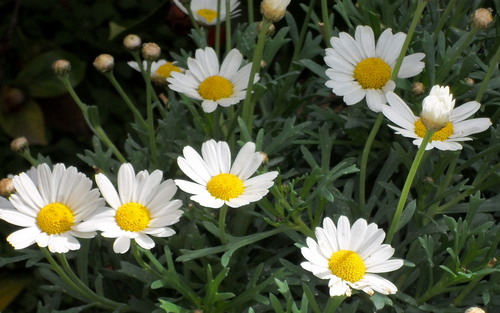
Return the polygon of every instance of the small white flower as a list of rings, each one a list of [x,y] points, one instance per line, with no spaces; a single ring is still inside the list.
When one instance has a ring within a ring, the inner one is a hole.
[[[232,49],[227,55],[220,67],[217,55],[212,48],[208,47],[204,49],[197,49],[195,53],[195,58],[187,58],[188,70],[184,73],[172,72],[168,81],[172,90],[183,93],[187,96],[194,99],[203,100],[202,105],[203,110],[208,113],[212,112],[216,109],[218,104],[224,107],[236,104],[246,97],[246,90],[250,76],[251,68],[252,64],[250,63],[240,68],[243,58],[242,54],[236,49]],[[259,79],[258,73],[253,78],[256,83]]]
[[[267,194],[278,174],[276,171],[269,172],[250,178],[255,172],[264,160],[264,156],[259,152],[255,152],[255,143],[247,142],[241,149],[231,166],[231,154],[228,143],[221,141],[210,140],[202,144],[202,153],[201,157],[191,146],[184,147],[183,157],[178,157],[178,164],[180,168],[193,182],[178,179],[174,181],[180,189],[193,195],[190,199],[206,207],[219,208],[225,204],[232,208],[240,207],[259,200]]]
[[[104,206],[104,202],[97,189],[92,189],[92,181],[73,167],[66,168],[63,164],[56,164],[52,171],[47,164],[43,164],[27,173],[22,173],[12,178],[16,192],[9,199],[13,206],[7,207],[4,199],[0,203],[0,218],[10,223],[24,228],[13,233],[7,237],[8,242],[16,249],[22,249],[36,243],[41,247],[47,247],[52,253],[65,253],[71,250],[76,250],[80,248],[80,242],[75,238],[93,238],[96,233],[81,228],[82,221],[87,219],[95,210]]]
[[[426,150],[434,148],[441,150],[462,150],[462,145],[457,142],[472,140],[468,135],[485,131],[491,124],[490,118],[478,118],[465,120],[479,110],[480,104],[475,101],[470,101],[452,110],[449,116],[449,121],[439,130],[434,133],[430,141],[427,145]],[[392,92],[386,93],[389,105],[384,106],[383,113],[386,117],[398,126],[388,125],[399,134],[411,138],[415,138],[413,144],[420,146],[427,130],[422,118],[415,116],[409,107],[402,99]],[[442,116],[447,114],[433,112],[440,112],[447,111],[450,104],[454,105],[454,99],[452,102],[449,97],[442,98],[437,102],[434,94],[427,103],[428,108],[426,114],[428,119],[434,118],[442,122],[443,120]],[[432,104],[442,104],[446,102],[446,109],[437,109],[434,111],[430,108]]]
[[[332,48],[327,48],[324,60],[328,67],[325,74],[330,78],[325,85],[330,88],[336,95],[343,96],[344,102],[348,105],[356,104],[365,98],[368,106],[373,112],[380,112],[387,101],[384,93],[395,90],[395,82],[390,79],[395,65],[407,35],[401,32],[393,35],[390,28],[385,30],[380,36],[376,45],[373,30],[368,26],[357,26],[354,38],[342,31],[338,37],[331,37]],[[405,57],[397,76],[402,79],[418,75],[424,68],[424,63],[420,61],[426,56],[422,53],[416,53]]]
[[[383,294],[393,294],[397,292],[397,287],[389,281],[376,274],[393,271],[400,268],[403,264],[403,259],[390,259],[394,253],[394,249],[389,244],[382,244],[386,233],[374,223],[368,225],[365,219],[358,219],[351,227],[347,217],[341,215],[336,226],[330,218],[324,218],[323,223],[323,228],[319,227],[315,229],[316,241],[310,237],[306,239],[307,246],[301,249],[302,254],[308,261],[300,264],[303,268],[313,273],[316,277],[329,280],[328,284],[330,296],[351,296],[351,288],[363,291],[373,296],[374,291]]]
[[[118,174],[118,192],[108,178],[102,174],[97,174],[95,178],[98,186],[106,201],[111,207],[100,213],[95,215],[82,225],[88,229],[96,229],[102,231],[101,236],[108,238],[116,238],[113,245],[114,253],[126,253],[130,247],[130,240],[134,239],[138,245],[145,249],[152,249],[156,243],[148,236],[163,237],[172,236],[176,232],[169,226],[178,222],[183,212],[179,209],[183,203],[179,200],[171,200],[178,189],[172,180],[161,182],[163,174],[161,170],[155,170],[150,174],[146,171],[140,171],[136,176],[132,164],[121,164]]]
[[[175,65],[175,62],[169,62],[164,59],[159,59],[161,60],[151,62],[151,78],[166,81],[170,77],[172,72],[183,72],[183,69]],[[135,70],[140,72],[140,69],[138,63],[134,61],[129,61],[127,64]],[[146,69],[147,65],[147,61],[143,61],[143,68]]]
[[[205,25],[215,25],[217,22],[217,18],[218,0],[191,0],[190,5],[191,10],[196,21]],[[240,10],[237,9],[240,4],[239,0],[230,0],[230,17],[234,17],[238,15]],[[221,22],[226,20],[226,0],[220,0],[220,20]],[[179,0],[174,0],[174,2],[180,10],[187,14],[188,14],[188,10],[181,4]]]
[[[423,123],[427,129],[437,130],[441,129],[447,125],[450,119],[451,113],[455,105],[455,101],[452,94],[450,94],[449,86],[443,87],[435,85],[431,90],[429,95],[424,98],[422,105],[422,110],[420,116]]]

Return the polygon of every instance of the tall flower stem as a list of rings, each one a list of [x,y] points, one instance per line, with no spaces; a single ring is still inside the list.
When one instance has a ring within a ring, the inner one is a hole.
[[[413,18],[407,33],[407,35],[400,53],[391,75],[391,80],[395,80],[398,74],[404,58],[408,49],[412,38],[426,5],[428,1],[426,0],[419,0],[416,10],[413,14]]]
[[[371,147],[374,140],[376,136],[383,121],[384,115],[379,111],[377,118],[367,139],[363,150],[361,159],[360,168],[360,174],[359,197],[359,203],[360,211],[364,214],[364,209],[366,202],[366,175],[368,158]]]
[[[220,44],[221,38],[221,21],[220,17],[221,13],[221,9],[222,3],[221,5],[222,0],[217,0],[217,12],[215,30],[215,50],[217,57],[221,58],[220,57],[220,48],[221,42]]]
[[[125,312],[129,310],[126,304],[116,302],[100,296],[94,292],[80,280],[80,279],[73,271],[69,265],[66,258],[64,254],[60,255],[60,260],[63,265],[64,269],[60,266],[52,256],[50,252],[45,248],[40,248],[45,257],[48,261],[52,268],[66,284],[89,301],[89,303],[94,303],[99,306],[106,309],[113,310],[119,309],[120,312]]]
[[[222,244],[226,244],[228,240],[227,241],[227,237],[225,229],[226,219],[228,207],[224,204],[221,208],[219,214],[219,222],[218,220],[219,225],[220,237]]]
[[[151,82],[151,68],[152,62],[147,60],[147,68],[144,77],[146,84],[146,94],[147,116],[146,120],[147,124],[147,129],[152,165],[154,168],[158,168],[159,164],[159,158],[157,150],[156,141],[156,136],[155,132],[154,119],[152,99],[154,91]]]
[[[120,162],[125,163],[128,161],[126,159],[112,142],[107,135],[100,125],[96,120],[90,118],[88,106],[82,102],[76,93],[71,84],[68,77],[63,77],[59,76],[65,87],[68,92],[80,109],[82,113],[87,124],[92,131],[108,148],[110,148],[115,156]]]
[[[425,135],[419,148],[417,152],[414,160],[410,168],[409,172],[402,190],[398,204],[394,213],[393,219],[390,226],[386,239],[386,243],[390,244],[391,243],[395,233],[398,229],[400,220],[405,206],[408,195],[414,179],[419,166],[426,150],[425,149],[427,145],[430,141],[435,131],[427,130]]]
[[[232,41],[231,24],[230,11],[231,7],[230,6],[230,0],[225,0],[225,10],[226,14],[225,25],[225,37],[226,49],[226,53],[230,51],[232,46]]]
[[[243,108],[242,118],[246,125],[249,132],[251,132],[253,125],[253,116],[255,104],[251,101],[254,84],[254,78],[257,72],[259,71],[264,49],[268,29],[272,23],[269,20],[265,19],[262,22],[258,37],[256,48],[253,57],[252,62],[252,66],[246,92],[246,98],[244,99]]]
[[[328,4],[329,0],[321,0],[321,7],[323,23],[323,35],[326,47],[329,48],[331,47],[330,41],[331,35],[331,27],[329,17]]]
[[[433,30],[434,34],[434,42],[436,42],[438,38],[439,34],[443,27],[445,23],[449,20],[451,13],[452,9],[455,7],[456,3],[457,0],[450,0],[447,5],[445,10],[441,15],[439,22],[435,29]]]
[[[478,92],[476,96],[475,101],[476,101],[480,102],[487,88],[489,82],[493,74],[497,68],[500,60],[500,47],[498,44],[497,47],[495,55],[491,58],[488,70],[485,76],[482,81]]]
[[[121,86],[116,79],[113,73],[113,71],[109,71],[102,74],[109,80],[114,87],[127,105],[133,114],[136,121],[142,124],[145,128],[147,127],[147,123],[146,122],[138,110],[132,102]]]

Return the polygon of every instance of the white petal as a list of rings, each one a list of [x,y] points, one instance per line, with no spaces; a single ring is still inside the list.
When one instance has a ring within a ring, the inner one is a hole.
[[[144,234],[140,233],[139,233],[138,237],[137,237],[134,239],[137,243],[140,246],[145,249],[149,250],[155,246],[155,242],[148,236]]]
[[[130,247],[130,238],[126,236],[122,236],[117,238],[116,238],[113,244],[113,249],[115,253],[119,253],[122,254],[128,251]]]
[[[21,229],[14,232],[7,237],[7,241],[16,249],[23,249],[35,243],[37,235],[41,233],[40,229],[39,228],[35,226],[36,227],[30,227]]]

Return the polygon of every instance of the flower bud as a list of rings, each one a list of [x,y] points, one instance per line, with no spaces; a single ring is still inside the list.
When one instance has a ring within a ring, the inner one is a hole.
[[[419,96],[425,93],[425,86],[420,82],[416,82],[412,84],[412,88],[411,90],[414,95]]]
[[[108,54],[102,54],[98,56],[94,60],[93,64],[96,69],[100,72],[104,73],[113,70],[114,66],[114,57]]]
[[[272,24],[270,24],[267,30],[266,35],[268,36],[270,36],[274,35],[275,31],[275,26]],[[257,26],[258,31],[260,32],[262,28],[263,24],[263,21],[261,21]]]
[[[10,145],[11,150],[17,153],[21,153],[28,149],[29,145],[27,139],[24,137],[18,137],[13,140]]]
[[[11,194],[15,192],[15,189],[12,178],[5,178],[0,180],[0,196],[7,197]]]
[[[468,76],[465,80],[465,82],[466,84],[471,86],[475,84],[475,80],[469,77]]]
[[[263,0],[261,3],[261,13],[263,14],[264,18],[272,22],[277,22],[281,20],[285,15],[287,6],[290,4],[290,0]]]
[[[71,63],[68,61],[64,59],[60,59],[53,62],[52,67],[53,72],[57,75],[60,76],[66,76],[70,73],[71,69]]]
[[[123,45],[130,51],[135,51],[140,49],[141,47],[142,41],[140,37],[134,34],[128,34],[123,40]]]
[[[260,152],[260,153],[263,157],[263,159],[262,163],[264,164],[268,164],[269,162],[268,154],[264,152]]]
[[[429,130],[439,130],[446,126],[450,120],[450,116],[455,104],[455,101],[450,93],[448,86],[442,87],[437,85],[432,87],[429,95],[423,100],[422,109],[420,116],[421,120],[425,127]]]
[[[142,55],[145,60],[150,61],[156,61],[159,57],[161,53],[161,48],[155,43],[144,43],[142,46]]]
[[[472,18],[472,22],[474,26],[475,27],[479,29],[485,29],[489,27],[492,24],[493,20],[493,16],[491,11],[487,9],[483,8],[480,8],[475,11],[474,12]]]
[[[478,307],[472,307],[468,308],[465,312],[466,313],[487,313],[484,310]]]

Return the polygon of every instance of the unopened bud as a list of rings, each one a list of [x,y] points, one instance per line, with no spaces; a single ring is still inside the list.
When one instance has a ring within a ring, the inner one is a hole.
[[[261,60],[260,65],[261,68],[265,68],[268,64],[265,60]]]
[[[102,54],[98,56],[94,60],[93,64],[96,69],[100,72],[104,73],[113,70],[115,64],[114,63],[114,57],[108,54]]]
[[[261,13],[263,14],[264,18],[272,22],[277,22],[281,20],[285,15],[287,6],[289,5],[291,0],[263,0],[261,3]]]
[[[21,153],[28,149],[29,145],[27,139],[24,137],[18,137],[13,140],[10,145],[11,150],[17,153]]]
[[[139,50],[141,47],[142,41],[140,37],[134,34],[128,34],[123,40],[123,44],[128,50],[133,51]]]
[[[268,36],[270,36],[274,35],[275,31],[275,26],[272,24],[271,23],[268,27],[266,34]],[[261,21],[257,26],[258,31],[260,32],[263,26],[263,21]]]
[[[5,178],[0,180],[0,196],[7,197],[11,194],[15,192],[15,190],[12,178]]]
[[[145,60],[150,61],[156,61],[160,56],[161,52],[161,48],[155,43],[144,43],[142,46],[142,55]]]
[[[472,307],[468,308],[465,312],[466,313],[487,313],[484,310],[478,307]]]
[[[269,163],[269,159],[267,153],[263,152],[260,152],[260,153],[263,157],[263,164],[267,164]]]
[[[472,22],[474,26],[475,27],[479,29],[485,29],[489,27],[492,24],[493,20],[493,16],[491,10],[483,8],[480,8],[475,11],[474,12],[472,18]]]
[[[60,59],[53,62],[52,67],[53,72],[57,75],[60,76],[66,76],[70,73],[71,69],[71,63],[68,61],[64,59]]]
[[[465,80],[465,82],[466,84],[471,86],[475,84],[475,80],[469,77],[468,76]]]
[[[425,93],[425,86],[420,82],[416,82],[412,84],[412,89],[411,89],[413,94],[417,96],[419,96]]]
[[[488,261],[487,266],[487,267],[491,268],[495,266],[497,263],[497,259],[493,257],[493,258]]]

